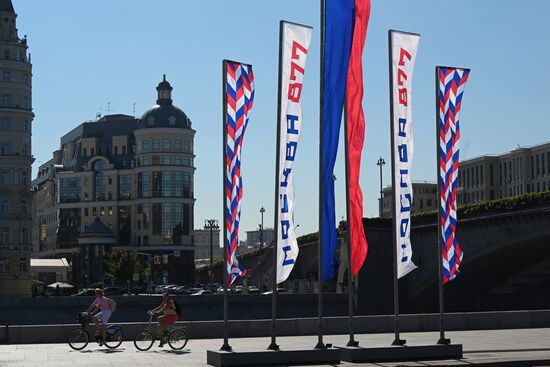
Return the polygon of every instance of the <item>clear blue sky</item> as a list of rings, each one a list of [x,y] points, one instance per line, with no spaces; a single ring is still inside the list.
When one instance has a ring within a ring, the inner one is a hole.
[[[155,87],[165,72],[174,88],[174,102],[190,116],[196,130],[195,227],[200,228],[206,218],[222,218],[221,169],[221,60],[226,57],[254,64],[256,81],[256,101],[244,143],[243,160],[244,193],[241,227],[243,231],[258,228],[260,206],[266,207],[265,224],[272,227],[274,175],[278,48],[278,23],[281,18],[314,26],[314,35],[308,60],[303,94],[304,126],[295,168],[297,235],[317,230],[317,211],[319,36],[319,0],[279,0],[275,1],[105,0],[86,1],[64,0],[13,0],[17,12],[20,35],[28,34],[34,69],[34,106],[33,151],[38,163],[49,159],[61,136],[82,122],[93,119],[100,108],[105,113],[109,101],[112,113],[132,114],[133,102],[138,116],[155,103]],[[531,145],[550,140],[549,94],[550,74],[549,27],[550,1],[533,0],[518,2],[490,0],[446,1],[372,0],[372,10],[364,57],[365,93],[364,105],[367,127],[361,182],[364,192],[365,216],[376,216],[379,185],[376,161],[381,154],[389,162],[389,118],[387,48],[387,30],[392,28],[421,34],[413,84],[415,155],[413,165],[413,180],[435,181],[434,66],[438,64],[472,67],[472,72],[464,96],[461,118],[462,136],[461,158],[509,151],[518,145]],[[337,171],[337,219],[344,215],[344,177],[342,156],[339,152]],[[390,181],[389,163],[384,170],[384,184]]]

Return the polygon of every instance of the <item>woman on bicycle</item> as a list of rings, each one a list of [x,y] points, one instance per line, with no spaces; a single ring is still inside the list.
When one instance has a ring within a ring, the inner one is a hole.
[[[99,342],[100,346],[104,343],[107,333],[106,329],[106,325],[111,315],[112,311],[111,311],[108,298],[105,297],[102,289],[96,288],[95,293],[96,297],[94,301],[90,306],[86,312],[89,313],[95,309],[95,308],[99,308],[101,311],[96,314],[92,318],[98,331],[100,331],[102,338]]]
[[[163,315],[158,317],[159,322],[158,327],[160,331],[162,336],[160,342],[159,347],[161,347],[166,343],[166,339],[170,325],[175,324],[178,318],[174,301],[170,299],[170,295],[168,293],[164,293],[162,297],[163,301],[160,306],[150,311],[150,312],[156,315],[163,313]]]

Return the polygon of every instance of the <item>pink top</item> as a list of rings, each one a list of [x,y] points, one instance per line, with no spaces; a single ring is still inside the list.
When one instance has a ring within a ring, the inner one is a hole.
[[[102,310],[105,310],[110,309],[109,306],[108,299],[104,296],[100,296],[102,297],[97,297],[92,305],[93,306],[98,307]]]

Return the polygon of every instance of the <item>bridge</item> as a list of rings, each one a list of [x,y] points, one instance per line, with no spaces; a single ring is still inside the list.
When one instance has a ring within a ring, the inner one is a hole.
[[[533,203],[518,208],[495,210],[459,217],[457,228],[457,239],[465,254],[459,277],[445,286],[445,308],[449,311],[468,311],[538,309],[547,308],[550,304],[550,294],[545,290],[550,289],[550,202]],[[393,312],[393,285],[391,220],[377,219],[364,219],[365,230],[369,246],[369,253],[365,264],[359,275],[357,305],[359,314],[387,314]],[[421,217],[412,223],[411,240],[414,253],[413,260],[418,268],[399,281],[400,309],[403,313],[437,312],[438,308],[437,287],[437,228],[434,215]],[[296,292],[317,292],[317,240],[311,235],[310,240],[300,245],[300,255],[290,278],[281,286]],[[249,270],[248,284],[259,284],[262,276],[264,288],[270,288],[273,271],[272,247],[242,256],[241,261]],[[347,284],[347,246],[339,246],[341,263],[337,278],[323,287],[326,292],[345,292]],[[221,266],[214,270],[221,277]]]

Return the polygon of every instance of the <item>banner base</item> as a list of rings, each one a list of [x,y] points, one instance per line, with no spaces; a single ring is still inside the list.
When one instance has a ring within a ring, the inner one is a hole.
[[[329,349],[318,350],[312,349],[308,350],[266,351],[240,352],[228,352],[207,350],[207,364],[214,367],[245,366],[257,366],[260,360],[262,365],[275,365],[279,366],[298,365],[332,365],[340,363],[340,350],[335,348],[327,348]]]
[[[361,348],[349,347],[337,347],[340,351],[340,357],[342,361],[353,363],[367,363],[388,362],[409,361],[432,360],[462,359],[463,355],[463,348],[461,344],[448,345],[407,346],[403,347],[398,347],[394,346],[388,347]]]

